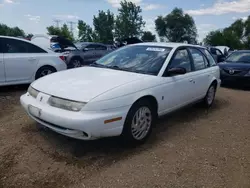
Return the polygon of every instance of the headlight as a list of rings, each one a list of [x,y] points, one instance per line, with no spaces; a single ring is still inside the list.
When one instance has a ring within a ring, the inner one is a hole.
[[[35,98],[38,96],[39,91],[35,89],[31,86],[30,87],[29,85],[28,92],[30,95],[31,96]]]
[[[54,107],[63,109],[71,111],[75,111],[75,112],[79,111],[83,108],[86,103],[82,102],[79,102],[68,100],[55,97],[50,97],[48,101],[48,104]]]

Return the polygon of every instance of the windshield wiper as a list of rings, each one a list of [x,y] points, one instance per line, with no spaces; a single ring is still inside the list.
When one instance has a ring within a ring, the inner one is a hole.
[[[89,65],[89,66],[96,67],[105,68],[109,68],[105,65],[100,64],[95,62],[94,62],[90,64]]]

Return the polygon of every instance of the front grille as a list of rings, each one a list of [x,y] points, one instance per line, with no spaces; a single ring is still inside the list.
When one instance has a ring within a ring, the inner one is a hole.
[[[242,73],[242,70],[226,69],[223,69],[227,74],[232,75],[236,75]]]

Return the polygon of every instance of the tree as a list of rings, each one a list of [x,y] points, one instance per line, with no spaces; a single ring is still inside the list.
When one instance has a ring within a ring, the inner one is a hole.
[[[48,34],[51,35],[55,35],[63,37],[72,41],[74,40],[74,36],[73,35],[69,30],[68,26],[65,24],[63,24],[63,26],[61,28],[52,26],[47,27]]]
[[[204,42],[206,45],[217,46],[224,45],[223,32],[224,31],[218,30],[214,31],[212,31],[208,33],[208,34],[204,40]]]
[[[4,24],[0,24],[0,35],[10,36],[17,37],[24,37],[25,35],[24,31],[18,27],[12,27],[14,28],[8,27],[8,26]]]
[[[140,15],[142,11],[141,7],[131,2],[124,0],[125,1],[121,1],[120,6],[121,4],[121,8],[118,9],[118,16],[116,17],[115,26],[115,36],[121,39],[122,38],[137,37],[141,36],[142,32],[142,28],[145,26],[145,22],[143,20],[142,16]]]
[[[197,35],[197,31],[195,23],[193,19],[190,15],[186,14],[184,14],[183,10],[178,8],[174,8],[172,12],[164,17],[162,16],[158,16],[158,17],[155,21],[156,30],[160,37],[166,37],[169,41],[174,42],[186,42],[191,43],[193,44],[198,42],[196,41]]]
[[[92,28],[83,21],[81,20],[79,20],[78,23],[78,29],[79,31],[78,36],[80,41],[85,41],[89,42],[93,41],[93,32]]]
[[[223,29],[223,30],[212,31],[208,34],[204,40],[205,44],[215,46],[227,46],[234,49],[241,49],[250,48],[249,43],[250,45],[250,30],[248,30],[248,28],[250,29],[250,15],[247,20],[245,22],[241,19],[239,19],[237,20],[228,27]]]
[[[74,37],[72,32],[71,32],[66,24],[63,24],[62,28],[61,26],[61,36],[62,36],[72,41],[74,41]]]
[[[108,12],[100,11],[99,11],[98,15],[93,17],[94,32],[96,35],[96,40],[100,41],[98,42],[106,43],[113,42],[114,36],[113,37],[114,23],[114,14],[110,12],[110,10],[106,11]]]
[[[142,41],[147,42],[152,42],[156,41],[156,36],[154,35],[149,31],[144,31],[146,32],[143,32],[142,38],[141,36]]]

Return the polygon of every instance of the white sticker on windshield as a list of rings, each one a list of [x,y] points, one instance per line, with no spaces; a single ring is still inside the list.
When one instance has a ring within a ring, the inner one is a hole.
[[[149,47],[145,50],[149,51],[162,52],[166,51],[165,50],[164,48],[157,48],[153,47],[155,48],[151,47]]]

